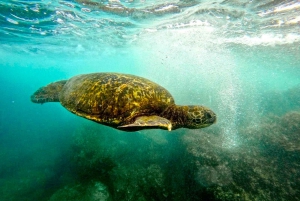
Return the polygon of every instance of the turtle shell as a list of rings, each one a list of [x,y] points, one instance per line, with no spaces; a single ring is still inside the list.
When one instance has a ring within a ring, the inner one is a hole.
[[[89,74],[79,75],[69,79],[63,88],[59,96],[59,100],[63,106],[72,112],[78,115],[102,124],[108,125],[112,127],[116,127],[127,124],[132,123],[136,117],[140,116],[157,115],[161,114],[168,106],[174,104],[174,100],[171,94],[163,87],[147,79],[133,75],[114,73],[95,73]]]

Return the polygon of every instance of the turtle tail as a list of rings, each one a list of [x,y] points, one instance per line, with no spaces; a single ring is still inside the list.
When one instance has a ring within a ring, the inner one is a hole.
[[[31,101],[35,103],[40,103],[42,104],[46,102],[59,102],[59,96],[60,92],[67,81],[68,80],[62,80],[60,81],[59,81],[51,83],[44,87],[42,87],[35,92],[31,97]]]

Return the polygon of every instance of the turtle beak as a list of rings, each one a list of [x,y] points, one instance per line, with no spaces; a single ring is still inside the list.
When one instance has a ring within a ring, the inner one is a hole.
[[[212,111],[211,110],[207,110],[205,113],[206,121],[208,124],[212,124],[216,123],[217,117],[216,119],[216,114]]]

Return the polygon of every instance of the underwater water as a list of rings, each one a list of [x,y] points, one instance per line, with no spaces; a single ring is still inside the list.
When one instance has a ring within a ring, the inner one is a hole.
[[[183,200],[228,201],[277,200],[296,201],[300,198],[300,2],[283,0],[214,0],[192,1],[112,0],[108,1],[80,0],[51,1],[47,0],[11,0],[0,2],[0,58],[1,66],[0,81],[1,103],[0,116],[0,201],[62,201]],[[39,88],[55,81],[66,79],[76,75],[93,72],[121,72],[145,77],[168,89],[178,105],[203,105],[212,109],[217,115],[217,123],[202,129],[179,129],[171,132],[160,129],[125,132],[101,125],[72,114],[58,103],[33,104],[29,97]]]

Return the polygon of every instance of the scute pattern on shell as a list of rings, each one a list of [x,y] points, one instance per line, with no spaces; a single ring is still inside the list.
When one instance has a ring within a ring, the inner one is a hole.
[[[66,84],[60,94],[60,101],[62,105],[72,112],[78,115],[103,124],[108,124],[115,127],[126,124],[132,123],[134,117],[145,115],[157,115],[163,112],[169,105],[174,104],[174,100],[170,93],[164,88],[159,85],[141,77],[131,75],[114,73],[95,73],[91,74],[88,74],[76,76],[70,79]]]

